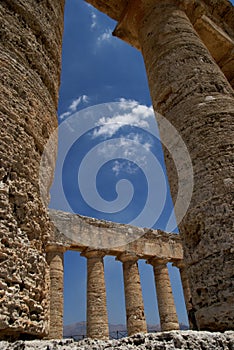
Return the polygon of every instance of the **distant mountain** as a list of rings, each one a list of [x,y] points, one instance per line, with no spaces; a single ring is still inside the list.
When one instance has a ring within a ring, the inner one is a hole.
[[[72,324],[66,325],[64,325],[63,330],[63,336],[66,337],[70,337],[78,335],[86,335],[86,322],[84,321],[82,322],[77,322]]]
[[[84,322],[79,322],[67,325],[64,325],[63,332],[64,337],[66,338],[68,337],[72,337],[76,339],[80,339],[85,338],[86,334],[86,322],[82,321]],[[122,324],[118,324],[114,325],[115,324],[109,324],[109,330],[111,339],[112,338],[119,338],[127,336],[127,332],[126,325]],[[157,325],[147,324],[148,332],[155,332],[160,331],[160,326],[158,323]],[[186,325],[181,323],[179,328],[182,330],[186,330],[190,328]]]

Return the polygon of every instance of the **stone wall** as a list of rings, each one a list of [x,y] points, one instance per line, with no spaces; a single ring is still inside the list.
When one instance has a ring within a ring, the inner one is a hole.
[[[51,231],[49,220],[40,199],[38,180],[39,165],[44,146],[51,132],[57,125],[57,118],[56,114],[60,74],[61,40],[62,42],[64,0],[44,0],[40,1],[32,0],[3,0],[0,5],[1,27],[1,47],[0,51],[1,73],[1,96],[0,106],[1,112],[0,201],[1,231],[0,244],[1,248],[0,259],[0,337],[16,338],[22,333],[27,337],[43,337],[48,331],[48,310],[49,306],[48,293],[48,267],[45,257],[45,246]],[[52,179],[53,171],[53,163],[47,168],[48,174]]]

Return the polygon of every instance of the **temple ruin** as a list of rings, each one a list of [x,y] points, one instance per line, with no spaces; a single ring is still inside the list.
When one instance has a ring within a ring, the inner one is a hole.
[[[87,258],[87,336],[96,339],[109,339],[109,330],[107,312],[103,257],[109,255],[122,262],[123,267],[126,313],[128,336],[141,332],[148,332],[145,318],[140,279],[137,260],[142,259],[153,266],[161,326],[162,330],[168,330],[180,329],[177,316],[167,267],[167,263],[171,262],[180,269],[182,284],[188,312],[192,306],[190,302],[191,297],[185,267],[183,261],[183,251],[180,237],[176,234],[170,234],[160,231],[139,228],[128,225],[113,223],[101,220],[93,219],[77,215],[74,225],[74,214],[53,211],[52,215],[56,217],[69,233],[69,238],[57,230],[47,245],[47,260],[49,264],[51,285],[50,294],[50,338],[61,338],[63,329],[63,257],[65,251],[70,250],[81,252],[81,255]],[[108,247],[108,241],[122,234],[138,238],[125,245],[99,249],[91,248],[72,239],[78,236],[82,238],[83,234],[86,238],[90,236],[93,242],[93,246],[96,246],[95,235],[99,245]],[[104,240],[100,245],[100,237]]]
[[[199,330],[221,331],[234,329],[234,288],[233,283],[234,250],[232,207],[233,178],[233,133],[231,128],[234,111],[234,9],[229,0],[88,0],[88,2],[118,22],[113,34],[140,50],[144,59],[154,110],[167,118],[178,131],[186,144],[193,162],[194,180],[193,194],[187,214],[179,225],[180,236],[151,230],[144,231],[142,237],[124,246],[108,250],[79,245],[57,233],[41,200],[39,188],[39,169],[42,153],[49,136],[57,126],[57,108],[60,77],[64,8],[64,0],[3,0],[0,5],[1,17],[1,154],[0,177],[1,224],[0,279],[0,339],[47,338],[62,337],[63,297],[63,253],[69,249],[78,251],[87,258],[88,274],[87,297],[88,333],[90,337],[108,338],[108,333],[103,261],[104,255],[114,255],[123,265],[128,333],[145,332],[146,326],[137,263],[137,259],[144,259],[153,266],[156,284],[161,325],[163,330],[179,329],[166,264],[171,261],[180,269],[186,305],[189,311],[192,302],[196,320]],[[80,218],[81,233],[85,234],[102,225],[112,233],[116,230],[127,231],[130,227],[122,225]],[[177,193],[177,180],[174,164],[165,149],[165,159],[173,201]],[[56,155],[56,149],[47,168],[47,175],[52,181]],[[68,214],[54,213],[62,219]],[[131,228],[130,232],[137,232],[138,228]],[[77,229],[69,225],[71,231]]]

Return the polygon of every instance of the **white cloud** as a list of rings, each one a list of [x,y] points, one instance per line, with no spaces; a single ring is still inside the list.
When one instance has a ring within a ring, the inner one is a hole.
[[[82,96],[80,96],[80,97],[72,101],[71,106],[70,104],[69,109],[71,112],[75,112],[77,109],[77,108],[81,102],[82,100]]]
[[[112,36],[112,31],[109,27],[108,29],[106,29],[103,33],[98,36],[97,41],[97,42],[99,45],[105,42],[109,42],[113,37]]]
[[[89,97],[87,95],[83,95],[82,98],[82,102],[85,103],[89,103]]]
[[[122,162],[116,160],[112,168],[115,175],[118,176],[121,170],[131,174],[136,173],[139,166],[143,168],[148,166],[148,154],[152,152],[153,140],[149,134],[147,135],[139,130],[139,132],[131,130],[126,132],[119,137],[117,142],[102,142],[100,147],[98,150],[98,155],[104,159],[119,158],[118,155],[121,153]],[[152,106],[141,105],[139,102],[132,100],[128,100],[121,98],[118,107],[118,111],[110,117],[103,117],[98,120],[96,124],[100,128],[95,128],[93,134],[93,138],[102,136],[105,140],[111,138],[122,126],[134,126],[144,130],[150,130],[154,118],[154,114]],[[137,160],[137,165],[133,163]]]
[[[144,169],[147,165],[149,152],[151,152],[151,145],[150,148],[148,143],[146,147],[145,146],[143,138],[137,136],[133,139],[128,138],[128,134],[123,137],[119,138],[117,142],[109,142],[100,144],[97,152],[97,156],[107,161],[111,159],[121,158],[121,161],[117,160],[114,163],[112,170],[117,177],[121,170],[129,174],[133,174],[137,172],[139,167]]]
[[[80,104],[80,103],[84,102],[82,103],[88,103],[88,97],[87,95],[83,95],[77,98],[78,99],[73,100],[70,106],[69,105],[69,109],[71,112],[75,112]]]
[[[64,113],[60,115],[59,114],[59,119],[62,120],[67,117],[71,114],[70,112],[66,112]]]
[[[75,112],[77,111],[78,106],[82,103],[86,104],[87,103],[89,102],[89,99],[87,95],[82,95],[75,99],[74,99],[68,108],[68,111],[64,112],[63,114],[59,115],[59,119],[62,120],[65,118],[69,117],[71,115]]]
[[[131,108],[133,108],[139,104],[137,101],[133,100],[128,100],[124,98],[120,98],[119,100],[120,104],[120,108],[124,110]]]
[[[120,110],[124,111],[111,117],[104,117],[100,119],[96,124],[96,126],[100,126],[100,128],[95,130],[93,136],[96,137],[100,136],[107,137],[111,137],[123,126],[127,125],[141,127],[146,129],[149,125],[147,119],[152,118],[154,114],[152,106],[149,107],[144,105],[140,105],[137,101],[131,100],[120,99]]]
[[[137,172],[138,168],[138,167],[129,161],[123,160],[125,161],[119,162],[121,161],[115,161],[113,166],[112,169],[115,175],[118,176],[121,170],[129,174],[133,174]]]
[[[90,9],[91,17],[91,24],[90,28],[93,29],[96,27],[97,23],[97,15],[96,15],[94,7],[90,4],[89,3],[85,3],[88,8]]]
[[[93,12],[91,12],[91,17],[92,21],[91,25],[91,29],[94,29],[96,27],[97,23],[97,15]]]

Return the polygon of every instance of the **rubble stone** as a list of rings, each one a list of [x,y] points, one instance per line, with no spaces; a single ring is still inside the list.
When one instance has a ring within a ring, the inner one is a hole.
[[[33,340],[35,341],[18,341],[14,343],[0,342],[0,346],[1,350],[102,350],[106,349],[110,350],[114,349],[123,350],[132,350],[136,349],[141,350],[234,350],[234,332],[216,333],[189,331],[172,331],[170,332],[144,334],[140,333],[130,337],[117,340],[111,340],[107,341],[91,339],[85,339],[76,343],[70,339],[43,341]]]

